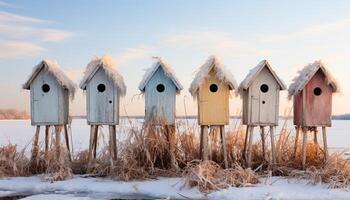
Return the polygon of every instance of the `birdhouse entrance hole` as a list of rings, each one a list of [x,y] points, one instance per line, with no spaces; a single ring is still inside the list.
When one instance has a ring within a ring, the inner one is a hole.
[[[50,91],[50,86],[47,84],[43,84],[42,86],[42,90],[45,94],[46,93]]]
[[[215,84],[211,84],[209,88],[211,92],[213,92],[214,93],[218,91],[218,86]]]
[[[156,88],[157,91],[161,93],[164,92],[165,88],[166,87],[162,84],[158,84]]]
[[[103,92],[105,91],[106,87],[104,84],[100,84],[97,86],[97,90],[102,93]]]
[[[266,93],[267,93],[269,89],[268,85],[264,84],[262,84],[260,88],[261,92]]]
[[[317,87],[316,87],[313,92],[314,92],[314,95],[319,96],[323,93],[322,92],[321,88]]]

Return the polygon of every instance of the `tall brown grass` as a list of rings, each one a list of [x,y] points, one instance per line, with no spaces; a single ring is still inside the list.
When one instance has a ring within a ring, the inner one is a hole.
[[[44,152],[39,152],[39,158],[34,161],[27,158],[23,151],[18,151],[16,145],[8,145],[0,148],[0,176],[26,176],[34,174],[48,174],[51,181],[70,178],[75,174],[89,174],[93,176],[105,177],[105,176],[124,181],[156,178],[160,176],[171,177],[183,177],[186,183],[191,186],[198,186],[203,193],[232,186],[239,187],[257,183],[259,177],[270,174],[289,177],[308,179],[312,183],[322,182],[329,183],[329,187],[343,188],[348,187],[350,182],[350,165],[347,159],[343,157],[341,153],[333,153],[325,163],[322,149],[319,145],[312,142],[307,142],[307,170],[301,170],[301,148],[299,147],[294,160],[294,130],[287,130],[287,120],[276,137],[276,151],[277,163],[270,165],[270,141],[266,139],[266,155],[262,156],[262,148],[261,139],[253,142],[252,161],[252,169],[246,169],[242,153],[245,136],[245,127],[238,122],[233,130],[229,130],[226,135],[229,169],[223,169],[224,164],[218,135],[214,131],[210,136],[211,140],[210,147],[211,151],[210,156],[212,161],[200,161],[199,152],[199,129],[195,126],[190,126],[186,123],[180,123],[175,126],[177,131],[175,139],[175,156],[178,167],[172,164],[171,154],[168,141],[163,127],[146,126],[141,128],[130,123],[130,128],[124,131],[127,136],[126,140],[118,143],[118,158],[115,164],[111,161],[107,147],[101,150],[94,161],[89,163],[87,150],[76,152],[71,163],[68,159],[67,152],[62,148],[60,158],[55,157],[55,150],[50,150],[46,156]],[[302,141],[298,141],[300,147]],[[270,137],[268,132],[266,138]]]

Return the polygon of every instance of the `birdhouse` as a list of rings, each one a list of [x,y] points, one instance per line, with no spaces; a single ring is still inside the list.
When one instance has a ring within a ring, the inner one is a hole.
[[[316,61],[313,63],[308,65],[298,72],[299,73],[297,77],[293,79],[293,83],[289,86],[289,96],[290,100],[293,96],[294,112],[294,125],[304,127],[331,126],[332,104],[332,93],[338,92],[339,88],[338,84],[324,64],[320,61]]]
[[[175,124],[176,97],[176,94],[180,93],[183,88],[181,84],[168,64],[161,58],[157,58],[157,60],[152,67],[148,69],[142,80],[139,85],[139,89],[145,94],[145,123],[151,122],[157,124],[167,125],[171,125]]]
[[[230,90],[237,89],[237,85],[235,80],[233,76],[221,63],[215,56],[211,56],[206,62],[205,64],[201,66],[194,79],[191,85],[189,90],[192,96],[198,100],[198,123],[201,125],[225,125],[229,124],[229,106]]]
[[[69,109],[69,97],[73,98],[75,91],[75,86],[73,82],[61,71],[59,66],[56,61],[47,60],[43,60],[36,66],[34,68],[28,80],[24,83],[23,88],[24,89],[30,90],[31,108],[31,124],[39,126],[42,125],[64,125],[68,123]]]
[[[243,110],[242,123],[246,125],[253,126],[278,126],[279,110],[279,100],[280,90],[284,90],[287,88],[281,79],[280,79],[267,61],[263,59],[255,68],[251,69],[249,73],[240,85],[239,90],[243,100]]]
[[[126,87],[123,78],[116,70],[111,57],[107,56],[103,56],[102,58],[95,58],[87,65],[85,73],[83,78],[80,84],[80,88],[86,91],[87,121],[89,125],[119,125],[119,109],[120,97],[125,96],[126,92]]]

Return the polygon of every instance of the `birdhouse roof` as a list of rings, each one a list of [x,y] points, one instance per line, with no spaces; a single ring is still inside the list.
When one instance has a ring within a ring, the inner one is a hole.
[[[257,66],[250,70],[248,74],[245,78],[241,83],[239,87],[239,89],[240,91],[245,90],[247,90],[250,86],[261,71],[266,67],[270,72],[275,79],[279,85],[281,90],[285,90],[287,88],[285,84],[282,79],[280,79],[270,65],[267,60],[262,60]]]
[[[220,61],[216,56],[210,56],[207,60],[198,70],[193,81],[192,82],[190,86],[189,91],[193,97],[196,97],[197,92],[199,88],[202,84],[205,79],[209,74],[210,71],[214,69],[216,78],[225,83],[229,85],[230,90],[235,89],[237,89],[237,83],[232,74]]]
[[[69,96],[73,99],[75,94],[76,86],[73,81],[71,81],[61,69],[57,61],[53,60],[44,59],[44,60],[34,67],[28,79],[22,86],[23,89],[25,89],[29,90],[31,84],[35,79],[40,72],[45,69],[50,74],[56,79],[60,86],[61,86],[69,91]]]
[[[145,91],[145,88],[147,84],[155,73],[160,66],[163,70],[166,76],[173,82],[176,87],[177,92],[180,92],[183,88],[182,84],[180,82],[175,75],[174,71],[172,70],[170,66],[163,58],[157,57],[155,62],[154,63],[151,68],[147,69],[145,75],[144,75],[142,80],[139,85],[139,89],[143,92]]]
[[[298,75],[294,78],[292,83],[289,87],[288,92],[288,98],[290,98],[294,95],[303,90],[304,88],[307,84],[318,71],[319,70],[321,70],[325,76],[325,80],[327,84],[331,86],[333,92],[339,92],[340,89],[338,84],[336,80],[323,62],[319,60],[314,62],[307,65],[302,69],[298,71]]]
[[[101,57],[94,57],[88,64],[84,73],[84,76],[79,85],[81,89],[85,90],[87,85],[92,78],[98,70],[98,69],[102,68],[105,72],[108,78],[109,78],[113,81],[115,86],[117,87],[119,94],[121,97],[125,96],[126,92],[126,85],[125,85],[123,77],[120,75],[116,69],[116,65],[113,62],[113,61],[112,57],[108,55],[105,55]]]

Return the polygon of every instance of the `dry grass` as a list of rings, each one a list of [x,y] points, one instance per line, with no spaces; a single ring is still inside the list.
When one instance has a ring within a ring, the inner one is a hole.
[[[197,186],[203,192],[208,192],[232,186],[239,187],[257,183],[258,177],[270,174],[310,180],[311,183],[326,182],[333,188],[347,188],[350,184],[350,163],[340,153],[331,155],[325,164],[323,152],[319,145],[309,141],[307,145],[307,170],[301,170],[301,141],[298,142],[299,147],[294,160],[295,131],[287,129],[287,120],[281,132],[276,134],[276,150],[277,164],[269,165],[270,153],[269,132],[266,133],[266,155],[262,155],[262,144],[260,139],[253,143],[252,162],[252,169],[244,169],[245,164],[242,154],[245,136],[245,127],[238,122],[233,130],[227,131],[226,135],[229,169],[223,169],[223,162],[219,134],[215,131],[210,134],[211,141],[210,146],[211,151],[210,156],[212,161],[199,162],[199,130],[196,125],[190,127],[187,123],[177,124],[176,128],[177,132],[175,136],[171,141],[174,146],[174,151],[170,151],[168,137],[164,128],[148,126],[141,128],[130,123],[130,128],[123,132],[128,136],[122,143],[118,143],[118,158],[115,164],[111,161],[107,147],[98,153],[97,158],[89,164],[87,151],[81,151],[75,154],[71,163],[68,159],[67,152],[61,147],[61,156],[57,159],[55,148],[50,150],[46,156],[43,152],[39,152],[38,160],[30,160],[24,154],[24,150],[18,151],[16,145],[9,145],[0,148],[0,176],[26,176],[34,174],[48,174],[49,180],[54,181],[70,178],[75,174],[89,174],[101,177],[106,176],[125,181],[155,178],[161,176],[172,177],[181,175],[189,186]],[[172,163],[172,154],[176,160],[177,167]]]

